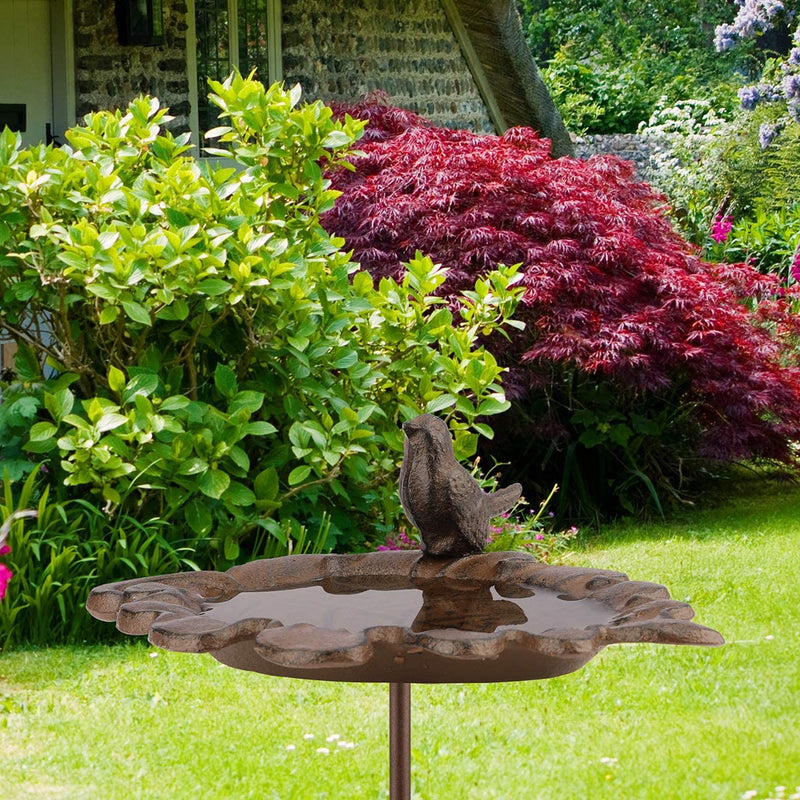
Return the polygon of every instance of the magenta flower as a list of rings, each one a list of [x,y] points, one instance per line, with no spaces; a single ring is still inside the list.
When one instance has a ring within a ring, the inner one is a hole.
[[[7,586],[13,575],[9,568],[0,562],[0,601],[5,597]],[[4,544],[0,546],[0,556],[4,555],[10,552],[9,546]]]
[[[711,237],[715,242],[720,243],[725,242],[733,226],[733,220],[731,216],[718,214],[712,227],[711,233]]]
[[[792,276],[796,283],[800,283],[800,248],[796,251],[790,270]]]
[[[13,576],[13,574],[6,565],[0,563],[0,601],[5,597],[7,586]]]
[[[12,524],[16,519],[26,517],[35,517],[38,512],[31,510],[18,510],[11,513],[0,527],[0,557],[7,554],[12,550],[6,543]],[[0,563],[0,601],[5,597],[7,587],[13,575],[10,569],[4,564]]]

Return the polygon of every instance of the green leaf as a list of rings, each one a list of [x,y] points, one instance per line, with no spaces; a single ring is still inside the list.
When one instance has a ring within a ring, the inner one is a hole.
[[[249,506],[254,504],[256,499],[255,493],[243,484],[237,481],[232,481],[227,489],[222,496],[222,500],[231,505],[238,506]]]
[[[251,390],[237,392],[232,400],[228,410],[229,415],[233,415],[240,411],[245,410],[250,414],[254,413],[260,409],[265,399],[265,393]]]
[[[289,485],[294,486],[303,482],[311,473],[311,466],[303,465],[295,468],[291,471],[288,477],[288,481]]]
[[[588,448],[594,447],[607,441],[607,435],[595,428],[589,428],[582,432],[578,440],[581,444]]]
[[[147,397],[157,390],[159,380],[156,374],[148,372],[142,372],[132,377],[125,388],[121,398],[123,403],[129,403],[136,395],[141,394]]]
[[[151,321],[149,313],[146,307],[138,303],[130,301],[120,301],[123,308],[128,318],[137,323],[146,326],[151,326]]]
[[[44,403],[47,410],[55,420],[60,421],[71,412],[74,404],[74,397],[69,389],[63,389],[53,393],[45,392],[44,397]]]
[[[336,369],[346,369],[355,365],[358,361],[358,353],[355,349],[346,353],[335,360],[331,366]]]
[[[198,480],[198,487],[203,494],[214,499],[219,499],[230,484],[230,478],[228,474],[214,468],[212,468],[201,475]]]
[[[208,464],[205,460],[195,457],[184,461],[177,470],[177,474],[182,475],[192,475],[202,473],[208,470]]]
[[[116,489],[109,485],[104,485],[102,489],[102,496],[108,501],[115,504],[119,504],[121,501],[121,495]]]
[[[125,416],[117,413],[105,413],[98,421],[95,426],[99,432],[104,432],[115,429],[127,423],[129,419]]]
[[[491,427],[485,424],[481,423],[473,423],[473,428],[486,438],[489,439],[493,439],[494,433]]]
[[[332,130],[322,142],[322,147],[333,149],[345,147],[351,143],[351,136],[344,131],[338,130]]]
[[[277,497],[279,490],[279,480],[277,472],[274,467],[268,467],[260,472],[256,477],[254,481],[254,488],[256,497],[261,500],[273,500]]]
[[[253,421],[243,426],[242,430],[245,435],[264,436],[273,434],[277,432],[277,428],[273,425],[267,422],[261,421]]]
[[[159,410],[163,412],[178,410],[185,408],[189,405],[190,400],[184,396],[180,395],[176,395],[166,398],[160,405]]]
[[[41,369],[35,353],[31,347],[19,341],[17,351],[14,356],[14,360],[15,370],[19,379],[26,382],[35,381],[41,378]]]
[[[34,423],[29,432],[29,437],[30,441],[35,442],[50,440],[57,433],[57,427],[47,422]]]
[[[199,282],[197,286],[198,290],[210,296],[218,296],[226,293],[232,288],[231,284],[221,279],[213,278],[208,278]]]
[[[224,542],[224,555],[226,560],[233,561],[239,556],[240,549],[239,545],[231,536],[227,536]]]
[[[237,445],[233,445],[227,453],[227,455],[236,465],[238,467],[245,472],[250,471],[250,459],[246,452],[242,448]]]
[[[460,461],[471,457],[477,452],[478,434],[472,433],[460,432],[456,434],[454,442],[454,452],[456,459]]]
[[[215,369],[214,376],[215,385],[218,391],[225,397],[229,399],[235,395],[238,389],[238,385],[234,371],[230,368],[222,364],[218,364]]]
[[[108,373],[108,383],[111,390],[118,393],[124,389],[126,381],[124,373],[119,369],[112,365],[110,365]]]
[[[510,402],[506,400],[501,400],[495,397],[489,397],[482,400],[477,410],[477,415],[481,416],[501,413],[507,410],[510,406]]]
[[[185,517],[188,524],[192,531],[200,536],[204,536],[208,534],[212,527],[212,518],[210,513],[204,502],[197,498],[193,498],[185,507]]]
[[[54,439],[47,439],[40,441],[29,441],[24,444],[23,448],[26,452],[37,453],[41,454],[50,452],[58,447],[58,441]],[[10,462],[4,459],[4,466]]]
[[[457,398],[451,394],[443,394],[436,398],[435,398],[427,404],[425,409],[427,413],[433,414],[455,405]]]
[[[608,433],[609,439],[615,443],[623,447],[626,447],[630,438],[633,434],[631,428],[624,424],[616,424],[611,427]]]
[[[99,323],[102,325],[112,324],[118,317],[121,309],[117,306],[106,305],[102,310],[99,317]]]

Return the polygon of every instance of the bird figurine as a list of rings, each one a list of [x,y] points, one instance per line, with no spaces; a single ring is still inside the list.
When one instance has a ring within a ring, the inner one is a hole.
[[[521,485],[517,483],[492,493],[486,493],[468,471],[456,460],[448,428],[444,421],[430,414],[424,414],[404,423],[404,456],[400,472],[399,493],[402,506],[409,521],[421,534],[422,550],[429,555],[455,557],[482,552],[489,535],[489,523],[492,518],[511,508],[521,496]]]

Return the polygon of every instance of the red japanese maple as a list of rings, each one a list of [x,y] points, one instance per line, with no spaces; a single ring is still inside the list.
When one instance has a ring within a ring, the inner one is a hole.
[[[444,291],[453,296],[497,263],[521,264],[526,291],[518,315],[527,326],[510,344],[501,339],[493,345],[510,370],[505,389],[521,404],[533,407],[537,398],[558,396],[552,382],[575,372],[583,381],[608,383],[630,409],[662,397],[687,409],[697,433],[691,445],[695,454],[723,460],[758,457],[792,461],[791,442],[800,438],[800,372],[793,345],[800,330],[786,291],[774,277],[762,275],[746,265],[715,265],[703,262],[692,247],[676,233],[663,213],[665,199],[634,178],[632,165],[614,157],[550,159],[550,143],[529,129],[515,128],[498,137],[436,127],[408,112],[369,101],[335,110],[370,120],[360,156],[353,158],[355,170],[332,173],[333,187],[343,193],[322,224],[345,239],[356,260],[376,276],[397,275],[418,249],[450,270]],[[567,398],[558,412],[556,402],[538,403],[539,412],[525,415],[530,435],[571,436]]]

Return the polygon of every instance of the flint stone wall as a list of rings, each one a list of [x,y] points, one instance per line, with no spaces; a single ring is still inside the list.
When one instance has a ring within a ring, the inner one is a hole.
[[[439,0],[408,0],[402,3],[386,3],[382,0],[359,0],[333,4],[328,0],[283,0],[283,72],[287,86],[300,82],[306,100],[356,100],[375,89],[386,92],[390,103],[421,113],[439,125],[489,132],[494,128]],[[187,69],[187,6],[185,0],[164,1],[164,43],[153,47],[119,45],[113,0],[74,0],[75,54],[78,119],[91,111],[124,107],[137,94],[151,94],[169,106],[174,119],[173,129],[188,130],[190,109]]]
[[[76,111],[79,119],[91,111],[125,107],[130,100],[140,94],[150,94],[168,106],[175,119],[172,128],[186,131],[189,126],[189,85],[186,67],[187,53],[187,8],[185,0],[168,0],[164,4],[164,43],[153,47],[119,45],[114,0],[74,0],[76,95]]]
[[[353,101],[374,90],[385,91],[391,104],[417,112],[441,126],[470,129],[477,132],[492,132],[493,125],[439,0],[407,0],[401,3],[387,3],[382,0],[356,0],[331,5],[330,0],[283,0],[283,72],[287,86],[300,82],[307,99]]]
[[[614,155],[635,163],[637,176],[643,180],[647,180],[652,174],[651,158],[657,154],[669,151],[669,146],[666,141],[654,136],[647,137],[635,133],[631,134],[595,134],[572,137],[575,148],[576,157],[585,159],[595,155]]]

